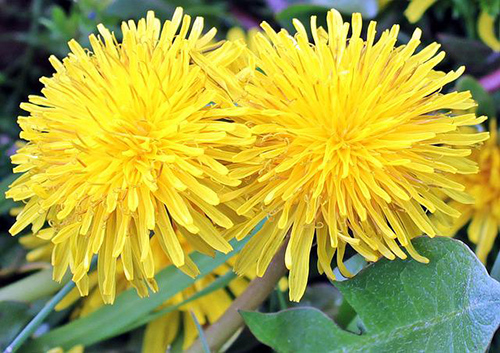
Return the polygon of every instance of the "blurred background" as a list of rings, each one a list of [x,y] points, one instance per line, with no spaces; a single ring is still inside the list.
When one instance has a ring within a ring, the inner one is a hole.
[[[18,238],[8,236],[8,229],[12,223],[14,203],[4,198],[4,192],[14,179],[9,158],[15,151],[18,140],[17,116],[24,113],[18,107],[31,94],[39,94],[42,86],[38,78],[53,74],[48,58],[51,53],[62,59],[68,52],[67,42],[73,37],[84,46],[88,46],[88,35],[96,30],[98,22],[118,32],[121,20],[142,18],[151,8],[162,21],[170,18],[176,6],[182,6],[188,15],[205,17],[205,28],[217,26],[219,39],[225,39],[227,35],[241,36],[264,20],[277,29],[281,27],[291,30],[291,18],[299,18],[307,27],[310,15],[317,15],[319,24],[324,26],[327,9],[336,8],[348,19],[353,12],[361,12],[365,21],[377,20],[379,33],[395,24],[401,24],[400,43],[406,43],[416,27],[422,28],[424,45],[438,40],[448,55],[440,67],[443,71],[466,65],[466,75],[448,89],[471,90],[478,103],[477,113],[495,118],[500,108],[500,45],[498,39],[500,28],[498,17],[500,10],[500,0],[450,0],[428,1],[386,0],[227,0],[82,0],[78,1],[52,0],[0,0],[0,287],[19,279],[35,270],[48,267],[47,263],[26,263],[25,252],[18,242]],[[336,294],[322,283],[326,278],[311,275],[313,283],[301,305],[315,305],[333,316],[339,308],[335,306]],[[125,345],[114,345],[112,341],[90,349],[96,351],[137,351],[139,333],[133,333],[117,339]],[[249,351],[258,343],[248,334],[243,334],[232,351]],[[37,310],[36,304],[18,310],[20,326]],[[0,347],[11,338],[1,323],[2,308],[0,304]],[[65,320],[67,313],[61,312],[51,320]],[[278,299],[272,297],[268,305],[275,307]],[[490,254],[498,254],[498,243]],[[484,13],[489,17],[489,23],[484,22]],[[315,264],[316,260],[313,255],[310,263]],[[462,240],[467,241],[466,236],[460,235]]]

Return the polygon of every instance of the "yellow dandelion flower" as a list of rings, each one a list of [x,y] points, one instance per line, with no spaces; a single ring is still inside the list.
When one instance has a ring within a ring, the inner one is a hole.
[[[150,245],[150,233],[154,232],[172,263],[196,276],[197,270],[183,250],[176,235],[177,230],[194,242],[200,242],[212,249],[226,253],[232,249],[226,238],[221,235],[220,229],[230,228],[237,219],[228,205],[220,205],[218,192],[224,188],[237,186],[241,181],[229,175],[227,164],[240,146],[253,143],[250,130],[243,125],[230,122],[227,118],[235,109],[226,93],[231,89],[232,76],[228,67],[241,54],[242,48],[235,43],[211,43],[215,35],[215,28],[202,36],[203,18],[197,18],[194,22],[178,8],[170,21],[161,24],[152,12],[138,22],[129,21],[122,24],[123,41],[118,43],[113,33],[99,24],[100,37],[93,35],[89,37],[92,50],[85,50],[74,40],[68,42],[71,52],[62,62],[52,56],[50,60],[56,71],[52,77],[40,79],[44,86],[41,96],[29,96],[29,102],[20,106],[31,115],[18,117],[22,138],[29,142],[12,157],[16,173],[23,173],[11,186],[6,195],[16,201],[24,201],[25,205],[9,232],[14,235],[31,225],[32,233],[55,244],[52,254],[55,280],[60,280],[69,266],[82,294],[88,293],[89,282],[87,275],[93,254],[98,254],[99,285],[107,303],[114,300],[116,261],[121,257],[127,280],[145,278],[155,291],[154,260]],[[38,232],[47,221],[52,228]]]
[[[250,279],[255,276],[252,274],[245,277],[238,277],[230,281],[227,288],[219,289],[179,307],[179,308],[150,322],[146,327],[143,343],[143,352],[165,352],[181,330],[183,331],[183,348],[185,349],[191,345],[198,336],[198,332],[190,312],[193,312],[200,324],[210,324],[216,321],[232,303],[234,297],[238,297],[246,288]],[[234,264],[234,258],[227,263],[217,268],[210,274],[198,280],[194,284],[164,303],[159,309],[178,304],[191,297],[208,286],[219,277],[228,273]],[[74,319],[85,316],[100,308],[104,303],[103,299],[99,292],[98,285],[98,274],[94,272],[89,275],[90,283],[88,297],[82,299],[70,315]],[[27,258],[30,261],[48,261],[50,257],[50,251],[46,251],[54,246],[51,242],[38,238],[32,234],[20,238],[21,243],[29,250]],[[136,287],[140,295],[147,295],[147,288],[142,281],[128,281],[123,263],[119,258],[117,265],[117,275],[116,286],[118,294],[126,290],[132,285]],[[155,264],[157,273],[173,263],[164,253],[158,236],[153,236],[150,245]],[[78,290],[74,289],[56,306],[56,310],[63,310],[73,305],[80,297]],[[179,233],[179,240],[185,252],[190,253],[193,249],[183,236]]]
[[[462,126],[479,124],[487,118],[472,114],[454,115],[449,110],[470,108],[475,105],[469,92],[440,93],[443,87],[461,75],[465,68],[445,73],[433,69],[444,57],[436,42],[415,53],[420,43],[421,30],[416,29],[408,44],[396,46],[399,27],[395,26],[382,33],[379,40],[375,41],[376,23],[372,21],[368,27],[366,40],[361,38],[362,19],[360,14],[353,14],[350,39],[348,35],[350,26],[337,11],[331,10],[327,16],[327,30],[316,26],[316,17],[311,18],[312,37],[315,43],[310,43],[304,26],[296,19],[293,23],[298,33],[293,37],[284,30],[277,33],[265,22],[262,26],[270,41],[262,35],[256,35],[256,70],[237,105],[250,108],[241,119],[251,127],[258,141],[233,157],[233,161],[240,164],[230,172],[235,177],[255,177],[236,191],[223,195],[220,199],[226,201],[243,194],[247,199],[236,211],[243,215],[257,209],[247,222],[229,231],[240,239],[264,217],[270,217],[260,232],[253,236],[240,255],[236,265],[237,272],[242,273],[256,264],[257,274],[261,277],[289,230],[290,238],[285,257],[286,265],[290,272],[290,299],[298,302],[303,294],[307,283],[310,250],[316,237],[319,261],[318,269],[334,279],[330,262],[336,252],[338,268],[348,275],[342,261],[347,244],[371,262],[383,256],[389,259],[406,258],[401,245],[419,262],[428,262],[413,249],[410,239],[423,233],[433,236],[437,234],[436,225],[428,219],[431,212],[439,220],[460,216],[459,212],[445,204],[436,194],[442,192],[459,201],[468,198],[462,185],[448,179],[452,174],[473,174],[479,171],[475,163],[467,159],[472,147],[488,138],[488,133],[471,133],[458,130]]]
[[[465,190],[472,196],[467,200],[456,201],[448,198],[448,204],[461,213],[460,217],[455,219],[453,223],[441,225],[440,229],[444,235],[453,236],[464,226],[469,223],[467,230],[468,236],[472,243],[476,244],[476,253],[479,259],[485,264],[487,256],[491,250],[498,233],[500,224],[500,148],[498,142],[498,134],[496,122],[491,121],[490,128],[491,138],[480,149],[473,152],[471,157],[479,166],[479,173],[468,175],[455,175],[453,179],[454,181],[465,185]]]

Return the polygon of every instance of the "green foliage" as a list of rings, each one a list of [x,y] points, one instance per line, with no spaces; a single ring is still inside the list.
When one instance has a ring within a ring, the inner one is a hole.
[[[216,268],[225,262],[241,249],[245,241],[238,242],[234,241],[232,243],[234,250],[228,254],[217,254],[213,259],[199,253],[195,253],[192,258],[199,268],[201,273],[196,279],[189,277],[173,266],[169,266],[156,275],[159,291],[151,294],[148,298],[140,298],[134,289],[130,289],[119,295],[113,305],[106,305],[89,315],[57,328],[34,340],[23,349],[27,352],[37,352],[45,351],[53,347],[61,347],[66,350],[76,345],[89,345],[120,334],[124,329],[129,328],[137,321],[150,314],[163,303],[191,285],[197,280],[212,272]]]
[[[0,302],[7,301],[15,301],[29,303],[53,294],[64,286],[63,285],[71,278],[68,273],[60,284],[52,280],[52,269],[45,269],[35,273],[0,289]]]
[[[24,327],[40,307],[14,301],[0,301],[0,350],[5,349],[8,345]]]
[[[480,5],[482,10],[486,11],[492,16],[498,16],[500,13],[500,0],[480,0]]]
[[[0,215],[6,214],[11,208],[15,206],[15,203],[10,199],[6,199],[5,194],[5,193],[8,189],[9,185],[18,177],[16,175],[11,174],[7,176],[0,180]]]
[[[474,100],[478,103],[476,115],[485,115],[489,117],[494,117],[496,112],[495,103],[492,97],[481,85],[477,80],[470,76],[466,75],[460,78],[457,82],[456,86],[456,90],[461,91],[470,91]]]
[[[500,322],[500,283],[490,277],[483,266],[469,249],[461,242],[447,238],[420,238],[413,241],[417,251],[431,260],[427,266],[411,259],[391,261],[384,259],[367,267],[352,279],[335,284],[356,311],[367,329],[361,336],[341,329],[319,310],[310,308],[288,310],[272,314],[249,312],[243,314],[246,323],[259,340],[279,352],[333,352],[350,351],[376,352],[417,351],[438,352],[447,347],[457,352],[484,352]]]
[[[312,307],[319,310],[335,321],[340,327],[345,328],[353,320],[356,315],[356,313],[347,301],[343,297],[339,290],[329,284],[323,283],[317,283],[309,286],[304,296],[299,303],[294,304],[295,308],[304,307]]]
[[[236,276],[236,275],[233,271],[229,270],[229,272],[213,281],[209,285],[178,304],[168,306],[159,310],[153,312],[147,315],[136,321],[131,325],[123,329],[123,333],[132,330],[150,322],[177,309],[182,306],[189,303],[217,290],[225,288],[228,286],[229,282],[233,280]]]
[[[281,26],[293,31],[292,19],[299,19],[304,25],[309,26],[310,16],[317,15],[318,25],[326,27],[325,15],[332,8],[334,8],[340,12],[348,15],[355,12],[360,12],[365,19],[373,18],[377,15],[378,9],[378,2],[375,0],[341,0],[319,1],[310,0],[296,4],[292,4],[282,11],[276,14],[276,18],[279,22]]]

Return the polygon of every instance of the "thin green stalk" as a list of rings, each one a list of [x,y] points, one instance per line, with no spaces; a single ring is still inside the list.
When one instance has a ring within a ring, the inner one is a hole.
[[[73,281],[69,281],[52,299],[50,299],[47,303],[42,309],[29,323],[17,336],[14,340],[4,351],[4,353],[13,353],[17,351],[20,347],[36,330],[53,310],[58,303],[75,287],[75,283]]]
[[[199,338],[201,342],[204,353],[210,353],[210,351],[206,337],[202,328],[195,314],[191,311],[190,313],[193,319],[199,335]]]
[[[288,308],[284,293],[279,287],[279,283],[276,289],[277,296],[280,309],[280,310],[284,310]]]
[[[343,298],[343,300],[339,308],[339,311],[335,319],[335,322],[342,328],[347,328],[357,315],[355,311],[345,298]]]

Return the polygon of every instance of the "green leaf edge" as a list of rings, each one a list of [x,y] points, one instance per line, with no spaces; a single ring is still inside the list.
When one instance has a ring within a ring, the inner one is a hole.
[[[240,313],[252,333],[257,337],[259,341],[275,349],[279,352],[292,352],[284,349],[278,349],[274,345],[274,336],[269,334],[270,332],[265,329],[263,325],[252,325],[255,323],[261,323],[267,319],[273,319],[279,316],[281,313],[293,311],[304,311],[313,313],[317,319],[322,320],[321,324],[322,328],[329,327],[330,331],[335,331],[341,340],[345,338],[352,337],[361,338],[357,334],[344,330],[324,313],[317,309],[312,307],[303,307],[299,308],[293,308],[273,313],[248,312],[240,311]],[[482,270],[486,276],[495,282],[499,282],[489,275],[486,269],[477,258],[469,247],[459,240],[446,237],[435,237],[433,240],[425,236],[421,236],[414,239],[423,239],[426,241],[436,241],[453,242],[469,253],[476,263],[482,266]],[[369,342],[354,342],[354,345],[350,347],[332,347],[331,352],[338,351],[345,351],[351,349],[354,351],[363,350],[363,345]],[[339,290],[346,289],[349,285],[348,281],[337,281],[333,282]],[[376,266],[377,261],[363,268],[357,275],[369,271],[371,267]],[[496,330],[492,330],[489,339],[490,343]],[[370,333],[367,333],[367,339],[370,340]],[[379,261],[388,261],[390,260],[382,259]],[[380,335],[377,333],[372,333],[376,336]]]

